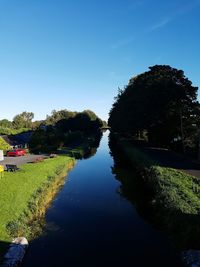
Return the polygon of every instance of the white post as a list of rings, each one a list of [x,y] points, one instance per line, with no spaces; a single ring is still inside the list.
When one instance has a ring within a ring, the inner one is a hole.
[[[0,161],[3,161],[4,159],[4,157],[3,150],[0,150]]]

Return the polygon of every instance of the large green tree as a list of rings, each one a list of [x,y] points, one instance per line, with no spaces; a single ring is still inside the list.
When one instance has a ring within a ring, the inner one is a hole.
[[[79,131],[87,133],[95,132],[99,130],[102,126],[103,124],[102,120],[93,112],[89,110],[85,110],[82,112],[77,112],[76,115],[67,119],[63,119],[58,121],[56,124],[57,129],[58,129],[63,132],[72,131]]]
[[[16,115],[13,119],[13,126],[15,129],[26,128],[31,128],[32,126],[32,120],[34,117],[34,113],[32,112],[27,112],[25,111],[20,114]]]
[[[1,121],[0,119],[0,127],[8,128],[12,128],[12,122],[6,119],[2,119]]]
[[[150,142],[151,141],[158,144],[169,145],[175,140],[180,140],[184,143],[190,142],[198,130],[200,118],[199,112],[200,108],[197,99],[197,92],[198,88],[193,86],[191,81],[186,78],[183,71],[171,67],[167,65],[156,65],[149,68],[150,70],[137,76],[132,78],[124,90],[119,90],[118,94],[112,107],[108,123],[114,131],[136,134],[142,131],[147,131]]]
[[[78,113],[76,112],[70,111],[66,109],[62,109],[64,110],[57,110],[59,111],[53,110],[52,109],[51,115],[47,115],[47,117],[45,121],[46,125],[53,125],[57,123],[59,121],[63,119],[67,119],[72,118]]]

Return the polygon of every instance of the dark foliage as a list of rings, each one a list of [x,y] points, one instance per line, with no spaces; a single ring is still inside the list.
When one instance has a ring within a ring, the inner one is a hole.
[[[197,100],[197,87],[192,86],[192,82],[187,79],[184,75],[184,72],[166,65],[157,65],[150,68],[150,70],[131,79],[125,89],[119,91],[111,110],[108,123],[112,130],[117,132],[134,135],[146,131],[148,136],[149,141],[159,145],[170,146],[175,142],[184,143],[184,146],[194,146],[197,138],[200,121],[200,106]]]
[[[64,146],[74,146],[74,147],[78,146],[89,136],[95,134],[99,131],[103,124],[100,118],[97,117],[96,114],[89,110],[84,111],[79,113],[75,112],[65,111],[59,112],[54,111],[52,118],[48,117],[48,123],[41,125],[38,129],[34,131],[30,144],[30,147],[33,152],[40,151],[44,151],[46,152],[53,151]],[[51,120],[52,124],[48,124]],[[61,118],[58,120],[56,119]]]

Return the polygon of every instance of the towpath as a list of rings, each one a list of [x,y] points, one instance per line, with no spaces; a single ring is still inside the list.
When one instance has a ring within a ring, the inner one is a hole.
[[[150,158],[159,163],[160,166],[164,167],[168,167],[176,169],[181,170],[189,174],[197,177],[200,178],[200,162],[196,160],[194,160],[184,157],[184,156],[174,152],[166,149],[152,147],[144,146],[141,148]]]

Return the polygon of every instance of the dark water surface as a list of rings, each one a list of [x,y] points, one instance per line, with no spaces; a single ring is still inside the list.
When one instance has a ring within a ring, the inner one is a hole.
[[[120,182],[116,180],[112,172],[113,160],[109,153],[108,142],[108,133],[105,133],[102,139],[96,155],[88,159],[79,161],[75,167],[70,173],[62,190],[60,191],[46,215],[46,219],[47,225],[46,234],[35,240],[31,243],[24,261],[24,267],[28,267],[67,266],[71,267],[78,266],[140,266],[169,267],[180,266],[177,258],[165,234],[155,229],[141,218],[132,204],[122,197],[119,193]]]

